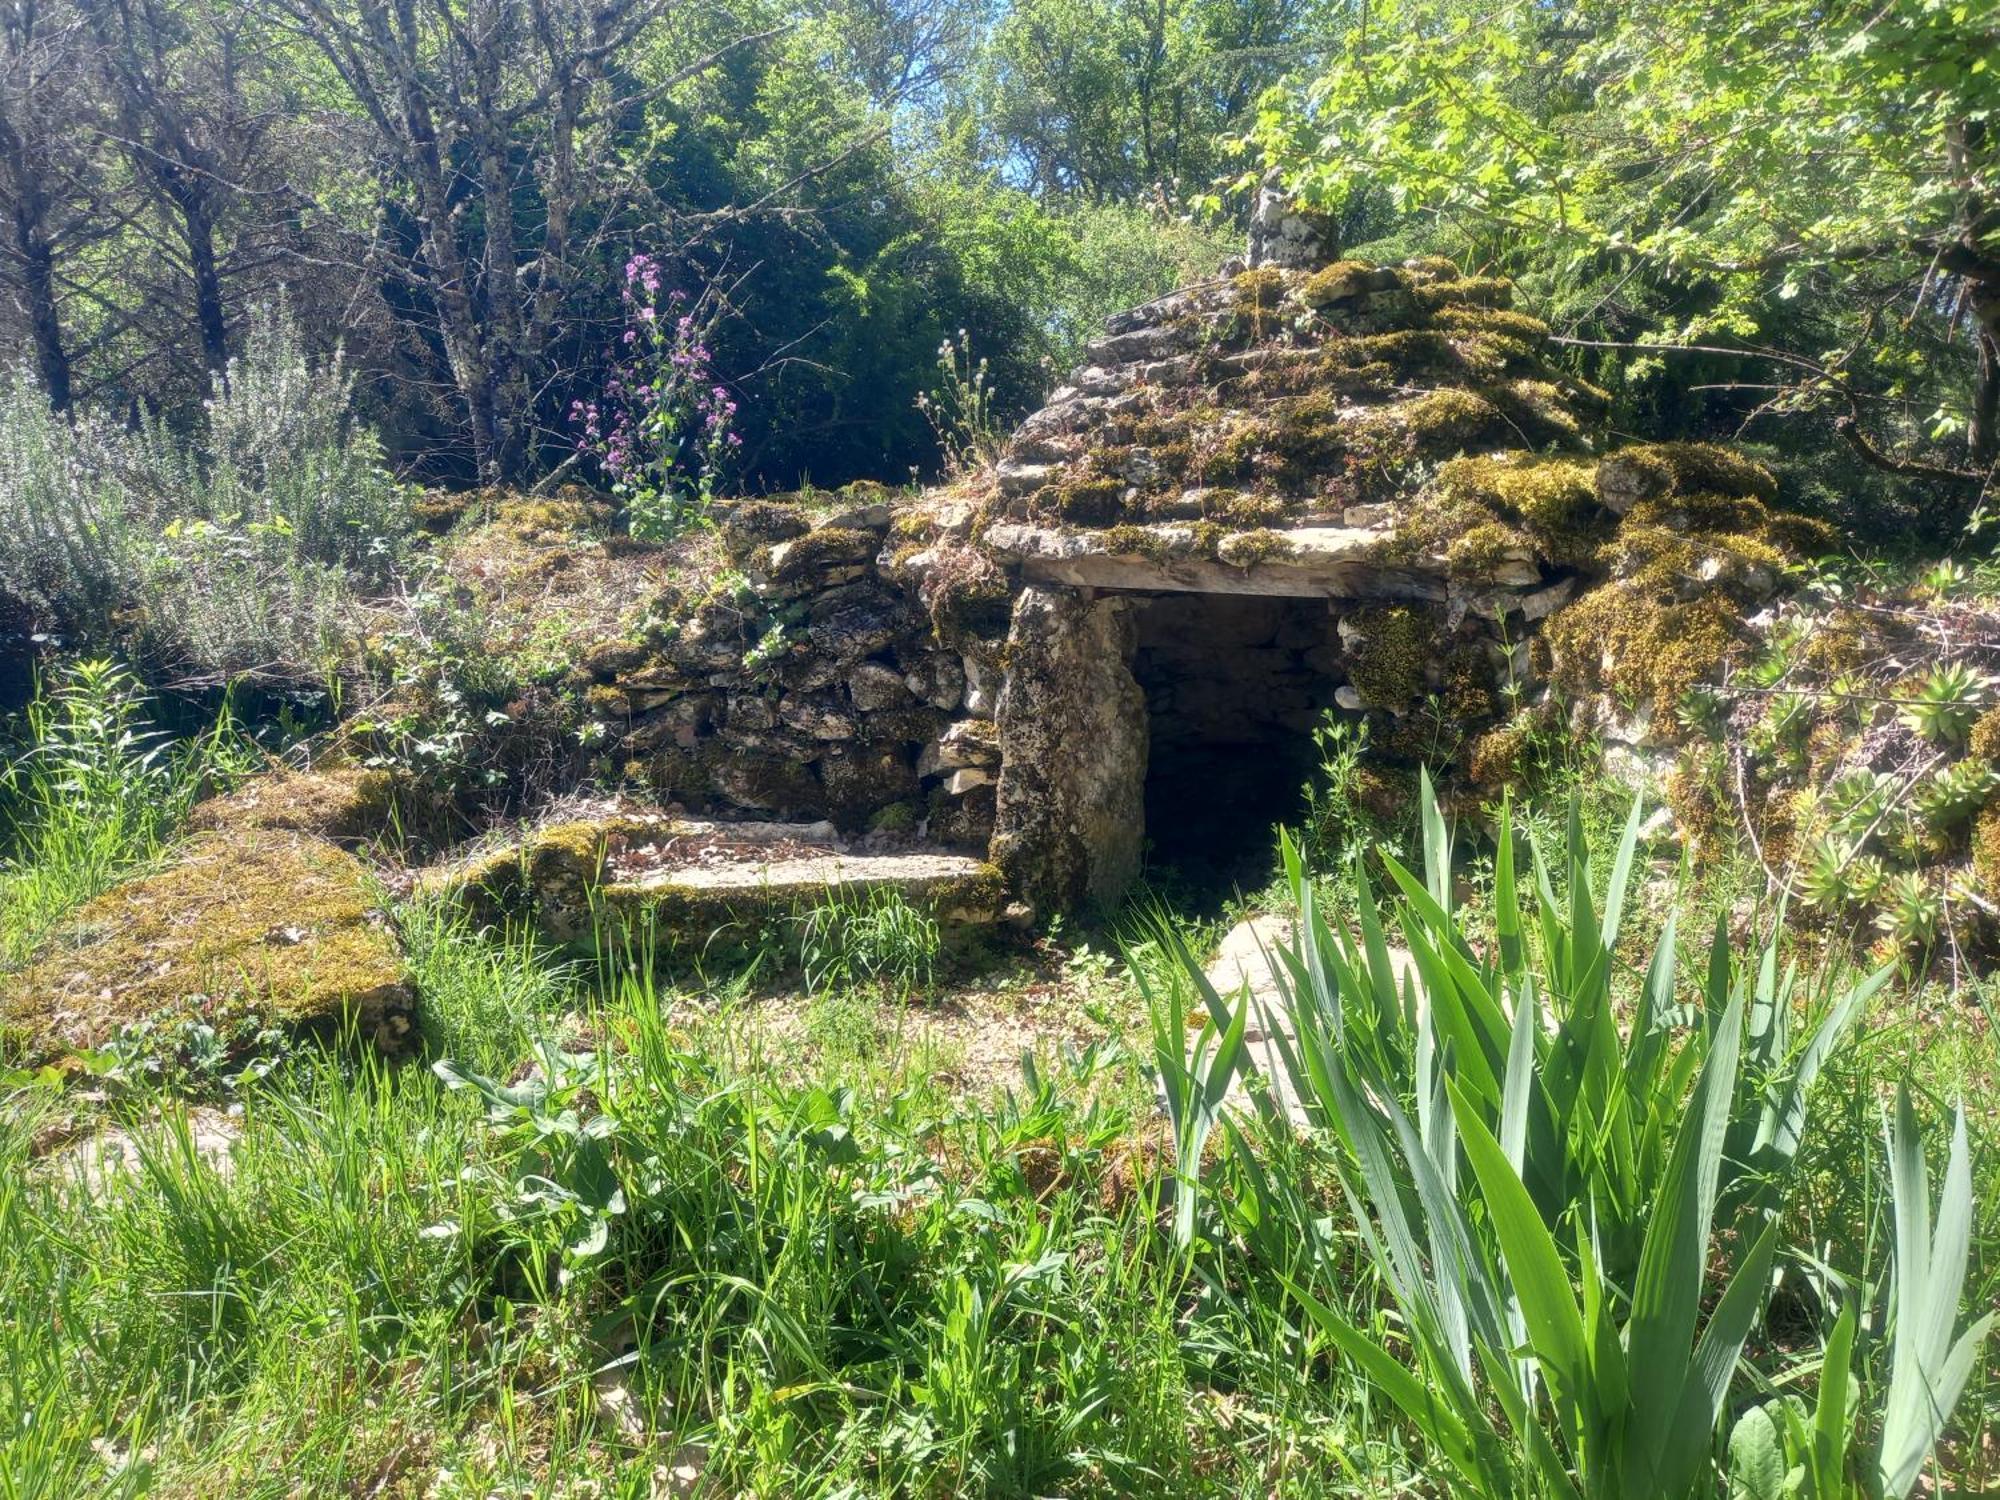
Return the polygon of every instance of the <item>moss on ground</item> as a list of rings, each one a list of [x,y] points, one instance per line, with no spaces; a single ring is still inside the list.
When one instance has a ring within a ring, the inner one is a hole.
[[[38,1058],[106,1044],[124,1028],[148,1020],[202,1020],[222,1031],[251,1021],[330,1034],[346,1026],[388,1051],[409,1042],[414,1001],[398,943],[382,915],[373,885],[355,858],[320,838],[274,831],[233,830],[197,835],[169,868],[122,885],[78,910],[17,974],[0,979],[0,1022]]]
[[[205,801],[194,808],[189,825],[196,831],[219,830],[237,832],[278,831],[308,834],[343,842],[387,841],[429,826],[436,813],[410,779],[387,769],[337,766],[308,771],[280,770],[254,777],[229,795]]]

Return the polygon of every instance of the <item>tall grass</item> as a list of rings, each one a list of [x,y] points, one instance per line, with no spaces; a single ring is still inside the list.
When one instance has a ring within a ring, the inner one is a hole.
[[[226,708],[212,731],[192,741],[174,742],[148,725],[144,693],[130,671],[108,661],[84,661],[69,668],[26,709],[26,747],[0,767],[0,965],[17,961],[65,914],[156,857],[180,827],[196,796],[245,769],[246,751]]]
[[[558,966],[527,942],[476,935],[431,910],[397,913],[422,991],[429,1057],[400,1065],[309,1049],[228,1082],[231,1115],[195,1110],[137,1071],[97,1106],[141,1144],[130,1168],[106,1172],[51,1140],[80,1100],[44,1090],[0,1101],[1,1495],[1002,1495],[1675,1494],[1678,1464],[1696,1493],[1899,1494],[1910,1457],[1969,1494],[1993,1477],[1976,1443],[1993,1410],[1973,1308],[1992,1295],[1991,1147],[1916,1095],[1883,1118],[1885,1047],[1866,1027],[1886,993],[1787,986],[1784,948],[1640,943],[1634,901],[1613,903],[1585,832],[1493,873],[1521,920],[1459,909],[1443,823],[1427,818],[1429,865],[1322,905],[1303,865],[1291,872],[1307,921],[1278,963],[1301,1019],[1292,1055],[1313,1123],[1301,1131],[1222,1102],[1239,1057],[1276,1057],[1244,1036],[1257,1014],[1196,986],[1183,927],[1134,966],[1156,990],[1179,972],[1181,1013],[1159,1017],[1156,1073],[1177,1110],[1163,1124],[1131,1054],[1115,1041],[1031,1057],[1007,1088],[954,1091],[901,1033],[808,1069],[785,1007],[672,988],[649,960],[606,939],[597,967]],[[860,970],[825,982],[831,995],[889,1003]]]

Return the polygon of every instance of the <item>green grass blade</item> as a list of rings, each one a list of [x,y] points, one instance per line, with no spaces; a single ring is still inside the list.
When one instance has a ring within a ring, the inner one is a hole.
[[[1811,1468],[1815,1500],[1837,1500],[1843,1492],[1845,1461],[1850,1433],[1848,1409],[1852,1352],[1858,1325],[1856,1303],[1851,1299],[1844,1307],[1824,1347],[1812,1433]]]
[[[1560,1401],[1585,1406],[1591,1397],[1582,1317],[1557,1247],[1519,1176],[1463,1091],[1454,1083],[1448,1083],[1463,1148],[1478,1181],[1533,1347]]]
[[[1656,1465],[1650,1474],[1627,1469],[1627,1485],[1642,1484],[1637,1493],[1678,1496],[1689,1493],[1712,1440],[1744,1342],[1768,1301],[1771,1263],[1777,1245],[1777,1225],[1765,1228],[1737,1271],[1707,1322],[1690,1365],[1684,1352],[1676,1365],[1686,1373]]]
[[[1627,1473],[1657,1472],[1673,1425],[1704,1284],[1713,1208],[1737,1071],[1742,1025],[1742,1000],[1738,996],[1723,1017],[1671,1155],[1654,1214],[1644,1240],[1627,1329],[1627,1352],[1632,1381],[1633,1418],[1627,1433]]]
[[[1631,877],[1638,838],[1643,818],[1644,800],[1642,794],[1634,797],[1614,860],[1606,892],[1604,917],[1601,926],[1601,940],[1605,949],[1610,950],[1615,948]]]

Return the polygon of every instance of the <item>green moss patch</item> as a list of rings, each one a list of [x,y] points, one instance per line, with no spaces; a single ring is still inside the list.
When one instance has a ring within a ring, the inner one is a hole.
[[[331,843],[302,835],[261,831],[203,834],[191,841],[170,869],[128,883],[87,904],[51,938],[20,973],[0,979],[0,1021],[35,1060],[106,1044],[128,1025],[151,1019],[200,1019],[221,1029],[251,1021],[328,1034],[349,1026],[384,1050],[398,1050],[411,1040],[414,1000],[399,947],[361,864]]]
[[[1350,619],[1358,640],[1353,649],[1349,673],[1350,682],[1369,707],[1401,713],[1422,698],[1436,625],[1425,613],[1412,607],[1397,606],[1359,611]]]
[[[409,778],[387,769],[339,766],[309,771],[282,770],[255,777],[230,794],[198,804],[189,821],[194,830],[275,831],[309,834],[348,844],[397,840],[408,833],[426,830],[435,820],[435,808]]]

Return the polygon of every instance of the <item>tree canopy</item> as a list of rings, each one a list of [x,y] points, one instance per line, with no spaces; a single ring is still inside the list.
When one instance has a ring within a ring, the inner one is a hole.
[[[1740,416],[1821,410],[1868,463],[1963,489],[1983,483],[2000,448],[2000,122],[2000,8],[1967,0],[1777,0],[1749,7],[1671,0],[1553,6],[1528,1],[1378,0],[1349,16],[1336,45],[1308,82],[1267,95],[1248,142],[1310,199],[1332,206],[1377,194],[1477,256],[1541,275],[1575,336],[1626,343],[1642,376],[1659,347],[1754,355],[1726,379],[1757,398]]]

